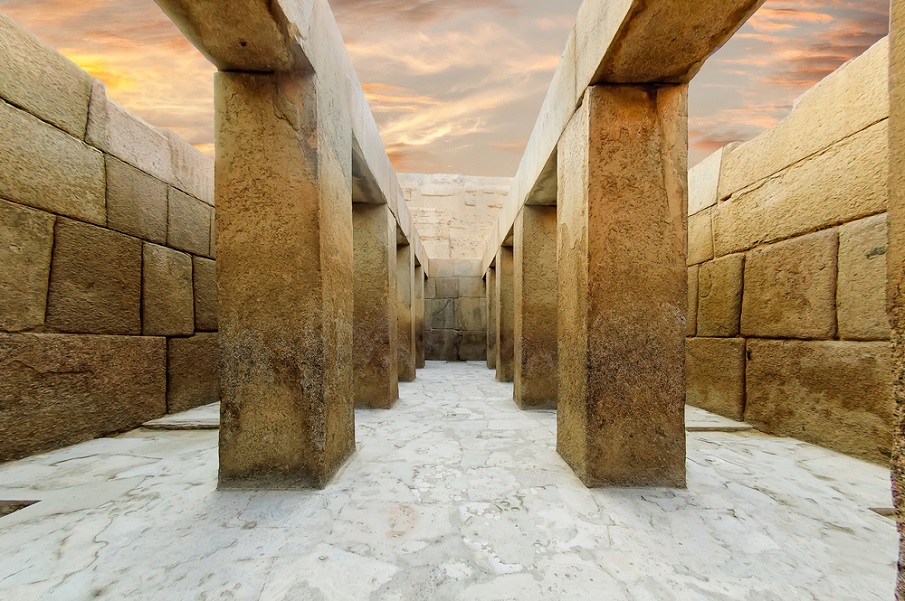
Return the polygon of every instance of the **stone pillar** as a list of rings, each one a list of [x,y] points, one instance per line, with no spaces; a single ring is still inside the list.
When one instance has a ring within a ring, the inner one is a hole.
[[[220,72],[216,77],[216,185],[219,305],[219,333],[221,356],[221,409],[219,483],[221,488],[289,489],[324,486],[354,450],[354,416],[352,378],[353,259],[351,193],[351,131],[346,118],[331,113],[341,109],[320,98],[314,74],[261,74]]]
[[[896,594],[897,601],[905,601],[905,0],[893,0],[890,40],[890,116],[889,120],[890,150],[888,215],[888,252],[887,256],[889,313],[892,329],[893,369],[893,387],[896,406],[892,468],[893,496],[900,539],[900,555]]]
[[[356,407],[390,409],[398,398],[397,341],[396,219],[386,205],[353,204],[354,244],[354,294],[353,357],[354,397]]]
[[[416,357],[416,368],[420,369],[425,367],[426,363],[425,346],[425,284],[424,267],[416,264],[414,281],[415,285],[414,290],[414,313],[415,319],[414,323],[415,331]]]
[[[514,223],[514,399],[522,409],[556,409],[558,392],[557,339],[557,247],[556,206],[531,206],[525,205]]]
[[[408,382],[414,381],[416,377],[416,351],[415,328],[413,313],[414,283],[414,254],[411,245],[405,245],[397,247],[397,278],[398,300],[397,320],[398,328],[397,344],[398,374],[399,381]]]
[[[684,375],[684,344],[687,297],[686,258],[687,154],[687,86],[615,86],[590,87],[558,145],[558,298],[559,375],[558,450],[587,486],[679,486],[685,486]]]
[[[501,382],[512,382],[514,378],[514,282],[513,248],[504,246],[499,249],[496,259],[496,297],[495,308],[496,316],[495,320],[496,330],[496,379]]]
[[[487,325],[487,365],[488,369],[496,370],[497,360],[497,353],[496,344],[497,340],[496,319],[496,272],[495,267],[490,267],[487,272],[486,277],[486,303]]]

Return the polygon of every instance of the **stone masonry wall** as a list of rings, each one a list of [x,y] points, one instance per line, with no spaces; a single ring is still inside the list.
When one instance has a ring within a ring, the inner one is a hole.
[[[169,131],[154,129],[107,99],[104,85],[10,20],[0,14],[0,230],[0,462],[135,427],[147,420],[217,400],[217,316],[212,161]]]
[[[481,258],[511,184],[512,179],[447,175],[398,174],[406,200],[431,262],[431,276],[425,286],[425,352],[427,360],[466,361],[484,361],[487,353],[485,291],[481,270]]]
[[[730,146],[714,154],[689,172],[689,300],[687,354],[687,403],[748,422],[764,432],[805,440],[873,461],[887,462],[892,442],[893,406],[890,385],[889,327],[885,311],[887,229],[888,114],[888,42],[884,39],[863,55],[844,66],[802,97],[788,118],[750,143]]]

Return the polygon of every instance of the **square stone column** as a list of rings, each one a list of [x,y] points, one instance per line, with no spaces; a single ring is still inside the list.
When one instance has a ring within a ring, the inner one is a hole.
[[[496,296],[495,300],[496,350],[496,379],[501,382],[512,382],[514,378],[514,262],[512,247],[503,246],[499,249],[496,259]]]
[[[521,209],[514,226],[514,399],[522,409],[556,409],[558,393],[557,338],[557,226],[555,206],[526,206]]]
[[[425,283],[424,268],[420,265],[416,265],[414,279],[414,301],[413,305],[414,315],[416,354],[416,368],[420,369],[425,367],[426,363],[425,346]]]
[[[410,382],[414,381],[416,377],[416,348],[415,325],[413,310],[414,288],[414,254],[411,245],[397,246],[397,279],[398,299],[397,322],[398,329],[397,342],[398,375],[399,381]]]
[[[356,407],[390,409],[398,398],[397,345],[397,283],[396,220],[387,205],[353,204],[354,244],[354,295],[353,354],[354,397]]]
[[[216,186],[218,258],[221,417],[219,483],[221,488],[290,489],[324,486],[354,450],[354,414],[352,384],[353,256],[351,194],[351,132],[349,120],[317,93],[314,74],[258,74],[222,72],[216,76]]]
[[[490,267],[487,272],[486,277],[486,303],[487,325],[487,365],[488,369],[496,369],[497,361],[497,351],[496,344],[497,340],[496,319],[496,272],[495,267]]]
[[[685,388],[684,345],[687,298],[686,258],[687,154],[687,86],[600,86],[587,89],[583,104],[571,120],[558,146],[558,301],[559,375],[558,450],[587,486],[685,486],[685,442],[684,419]]]

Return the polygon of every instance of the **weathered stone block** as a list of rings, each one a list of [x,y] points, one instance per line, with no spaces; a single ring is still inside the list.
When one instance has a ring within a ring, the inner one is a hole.
[[[425,299],[432,299],[437,298],[437,278],[432,277],[425,281]]]
[[[454,299],[458,297],[459,293],[458,287],[459,285],[459,279],[452,277],[454,278],[436,278],[435,285],[436,289],[434,298],[441,298]]]
[[[45,316],[54,232],[54,216],[43,212],[0,200],[0,330],[10,332],[20,331],[43,326]],[[0,32],[4,22],[0,18]]]
[[[169,144],[174,178],[173,184],[180,189],[190,195],[201,200],[210,206],[214,206],[214,164],[212,159],[181,138],[173,132],[168,130],[159,130],[167,139]]]
[[[189,255],[164,247],[146,243],[143,250],[142,303],[142,333],[147,336],[182,336],[191,335],[194,331],[194,309],[192,259]]]
[[[688,223],[689,230],[688,237],[688,265],[695,265],[713,259],[714,255],[713,234],[711,216],[711,210],[706,210],[690,217]]]
[[[844,339],[863,340],[881,340],[890,338],[890,328],[886,312],[886,290],[887,218],[885,214],[849,224],[840,228],[837,302],[839,337]]]
[[[722,198],[772,175],[804,158],[809,157],[889,116],[888,78],[889,50],[888,40],[884,38],[861,56],[856,58],[819,83],[800,98],[790,116],[768,131],[725,156],[719,189]],[[862,165],[847,165],[840,163],[837,167],[839,173],[834,176],[840,181],[850,177],[861,178],[856,172]],[[833,198],[843,199],[846,193],[844,187]],[[878,165],[886,165],[876,156]],[[850,201],[858,203],[857,196]]]
[[[445,329],[456,329],[455,299],[430,299],[426,301],[429,314],[430,329],[442,330]]]
[[[398,302],[396,315],[398,328],[397,340],[398,374],[399,381],[410,382],[415,380],[417,359],[415,336],[415,324],[413,307],[414,291],[414,248],[410,245],[398,247],[396,253],[396,281],[398,292]]]
[[[198,255],[211,256],[210,249],[210,237],[211,223],[213,210],[206,204],[174,188],[169,188],[169,222],[167,241],[168,246]]]
[[[167,413],[176,413],[219,401],[219,371],[218,364],[219,358],[218,333],[200,333],[188,338],[172,338],[168,340],[167,367]]]
[[[140,312],[142,261],[141,241],[106,229],[64,219],[57,219],[50,281],[46,324],[48,328],[62,332],[81,333],[137,335],[141,333],[141,316]]]
[[[438,330],[436,329],[425,332],[425,352],[427,360],[436,361],[458,361],[458,332],[454,330]]]
[[[0,53],[4,58],[4,67],[0,72],[0,97],[26,110],[30,113],[56,126],[79,139],[84,139],[92,78],[75,64],[4,15],[0,15]]]
[[[450,259],[430,259],[430,273],[432,278],[448,278],[455,277],[455,261]]]
[[[216,258],[217,254],[217,241],[216,214],[216,210],[211,213],[210,245],[210,258]]]
[[[0,462],[14,459],[137,427],[145,421],[163,416],[166,411],[166,341],[161,338],[125,336],[50,335],[42,334],[0,334]]]
[[[496,280],[496,314],[495,319],[497,339],[495,346],[497,351],[496,370],[496,379],[501,382],[512,382],[514,378],[514,316],[515,308],[514,285],[514,253],[512,247],[502,247],[498,250],[495,264]]]
[[[718,187],[723,155],[727,148],[721,148],[690,169],[688,173],[688,215],[694,215],[717,204],[718,196]]]
[[[105,224],[105,180],[103,154],[80,141],[25,112],[0,101],[0,165],[0,197],[16,202],[99,225]]]
[[[484,298],[485,294],[483,278],[479,277],[459,277],[459,297],[472,298]]]
[[[735,194],[716,208],[713,218],[715,252],[717,256],[738,252],[882,212],[887,208],[888,122],[882,121],[864,131],[845,139],[822,152],[790,167],[773,177]],[[744,146],[728,156],[742,151]]]
[[[703,338],[699,337],[686,340],[686,365],[687,379],[686,400],[688,404],[741,422],[744,416],[745,388],[745,362],[746,344],[744,339],[726,338]]]
[[[93,85],[85,142],[167,183],[175,183],[170,145],[169,141],[163,133],[108,99],[104,84],[94,80]]]
[[[457,277],[479,277],[481,270],[481,259],[456,259],[454,266],[454,275]]]
[[[696,335],[697,331],[698,304],[699,284],[699,266],[693,266],[688,268],[688,305],[686,321],[686,336],[692,337]]]
[[[195,331],[216,331],[218,327],[218,292],[216,274],[216,265],[215,261],[193,256],[193,274],[195,327]]]
[[[486,344],[486,336],[485,332],[464,331],[458,333],[458,337],[457,346],[458,360],[463,361],[486,361],[486,355],[487,351]]]
[[[698,336],[709,337],[733,337],[739,334],[741,314],[743,285],[744,255],[737,254],[724,257],[700,265],[698,288],[699,292],[697,325]]]
[[[167,225],[168,215],[167,184],[115,158],[106,156],[107,187],[107,225],[112,229],[153,242],[164,244],[167,239]]]
[[[463,331],[484,332],[486,329],[486,318],[483,298],[459,298],[455,301],[456,329]]]
[[[838,240],[836,230],[828,230],[757,249],[749,253],[746,258],[741,330],[743,336],[764,337],[830,339],[836,334],[836,316],[835,295]]]
[[[497,313],[496,304],[496,269],[492,267],[488,269],[486,276],[486,301],[487,329],[486,333],[487,361],[487,365],[488,369],[495,370],[497,361],[496,340],[497,341],[496,317]]]
[[[750,340],[748,344],[746,421],[764,432],[781,436],[787,436],[825,446],[841,452],[884,464],[888,461],[892,443],[893,407],[890,350],[887,342],[799,341]]]

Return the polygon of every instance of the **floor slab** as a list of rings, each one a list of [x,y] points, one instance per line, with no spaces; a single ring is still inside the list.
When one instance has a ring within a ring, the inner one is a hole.
[[[119,437],[101,439],[0,466],[0,499],[41,501],[0,519],[0,598],[17,600],[146,599],[387,600],[545,600],[556,599],[657,600],[862,600],[892,598],[897,542],[894,522],[870,509],[890,506],[888,471],[802,442],[750,432],[689,432],[688,437],[688,489],[585,489],[555,452],[555,413],[521,413],[512,402],[512,385],[497,383],[483,365],[429,363],[414,383],[401,385],[401,400],[392,411],[357,411],[358,452],[326,490],[307,492],[216,492],[217,434],[215,430],[138,430]]]

